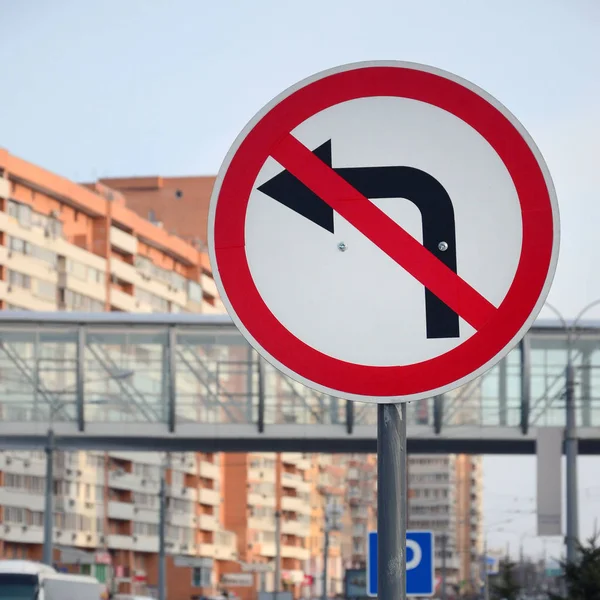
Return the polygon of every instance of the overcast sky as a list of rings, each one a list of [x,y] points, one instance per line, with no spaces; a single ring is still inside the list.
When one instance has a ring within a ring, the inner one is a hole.
[[[191,175],[215,173],[235,136],[256,111],[286,87],[315,72],[343,63],[372,59],[396,59],[426,63],[449,70],[478,84],[505,104],[529,130],[548,162],[559,196],[562,225],[561,259],[550,299],[568,318],[600,295],[598,224],[600,220],[600,109],[600,4],[597,0],[405,1],[360,0],[246,1],[170,0],[28,0],[0,0],[2,31],[0,38],[0,147],[79,182],[120,175]],[[518,544],[519,535],[534,531],[535,459],[485,458],[486,516],[490,545]],[[600,494],[597,486],[600,459],[580,460],[581,534],[590,534],[596,515],[600,515]],[[526,544],[528,551],[541,551],[540,541]],[[554,540],[548,552],[556,554],[560,547]]]

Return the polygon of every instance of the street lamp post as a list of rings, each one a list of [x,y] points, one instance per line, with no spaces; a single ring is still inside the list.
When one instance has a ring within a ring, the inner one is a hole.
[[[578,314],[570,326],[559,311],[552,305],[546,301],[546,306],[557,316],[567,335],[567,353],[565,403],[565,444],[566,466],[566,509],[567,513],[565,542],[566,546],[567,562],[575,562],[577,555],[578,531],[578,504],[577,471],[578,441],[574,392],[575,384],[573,360],[573,335],[580,321],[586,312],[600,303],[600,298],[585,306]]]
[[[52,567],[53,559],[53,526],[54,522],[53,517],[53,475],[54,453],[54,434],[52,429],[49,428],[47,444],[45,448],[46,460],[45,494],[44,517],[43,557],[43,563]]]

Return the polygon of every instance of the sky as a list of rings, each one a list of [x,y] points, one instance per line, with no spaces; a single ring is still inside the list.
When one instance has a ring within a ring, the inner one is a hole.
[[[600,248],[596,233],[600,217],[600,170],[596,164],[600,155],[600,34],[600,3],[595,0],[490,0],[392,1],[376,0],[230,1],[176,0],[55,0],[1,1],[2,27],[0,45],[0,146],[19,156],[79,182],[105,177],[159,174],[164,176],[214,174],[235,137],[247,122],[270,99],[299,80],[321,70],[349,62],[378,59],[415,61],[451,71],[481,86],[508,107],[530,132],[548,163],[558,195],[561,214],[561,255],[549,301],[568,319],[600,296],[600,277],[596,276]],[[515,513],[515,506],[532,511],[535,492],[535,458],[485,457],[485,512],[490,544],[503,546],[508,541],[516,552],[520,536],[534,531],[534,514]],[[600,509],[600,495],[592,490],[600,465],[598,458],[580,459],[581,533],[590,534]],[[525,541],[526,552],[542,552],[540,540]],[[560,552],[559,540],[549,541],[549,552]]]

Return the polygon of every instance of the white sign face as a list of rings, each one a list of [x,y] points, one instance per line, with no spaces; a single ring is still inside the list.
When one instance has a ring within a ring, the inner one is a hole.
[[[469,82],[432,68],[402,63],[367,63],[342,67],[317,75],[287,91],[258,114],[234,144],[215,183],[209,218],[209,243],[215,281],[232,318],[249,342],[278,369],[317,390],[349,399],[382,402],[413,400],[443,393],[483,373],[520,340],[543,305],[555,271],[558,249],[558,212],[552,182],[541,155],[519,122],[497,101]]]
[[[270,157],[260,171],[249,201],[245,228],[248,263],[258,291],[275,317],[285,328],[311,346],[338,360],[373,366],[407,365],[428,360],[455,348],[475,333],[475,329],[461,317],[458,338],[427,338],[424,286],[338,213],[334,213],[334,234],[316,225],[259,190],[261,185],[285,170]],[[331,107],[305,121],[291,133],[310,150],[330,139],[333,169],[403,165],[427,172],[440,182],[452,199],[455,221],[456,257],[461,277],[496,307],[502,302],[514,278],[520,255],[522,235],[520,205],[511,176],[497,154],[479,133],[445,110],[413,99],[376,97],[358,99]],[[418,206],[401,196],[370,200],[423,245],[423,222]],[[342,243],[347,247],[343,253],[337,246]]]

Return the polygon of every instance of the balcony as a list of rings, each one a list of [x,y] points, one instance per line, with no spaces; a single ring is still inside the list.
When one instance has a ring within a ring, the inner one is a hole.
[[[169,511],[168,517],[168,521],[171,525],[184,528],[189,528],[194,527],[195,523],[195,516],[191,513]]]
[[[120,290],[113,287],[110,291],[110,302],[113,307],[125,312],[141,312],[137,304],[135,297]]]
[[[138,491],[138,492],[153,493],[158,491],[158,483],[145,481],[143,485],[141,476],[127,472],[116,470],[109,472],[109,486],[116,489]]]
[[[110,232],[110,241],[111,245],[121,251],[131,255],[137,254],[138,243],[137,239],[133,236],[111,225]]]
[[[109,548],[114,549],[131,550],[133,547],[133,540],[132,536],[115,534],[111,534],[107,536],[107,544]]]
[[[104,284],[100,284],[96,282],[84,281],[67,273],[61,272],[63,273],[59,273],[58,282],[58,287],[68,289],[80,294],[90,297],[101,302],[105,302],[106,298],[106,288]]]
[[[219,560],[235,560],[237,557],[237,538],[234,532],[227,531],[220,531],[215,534],[215,558]]]
[[[115,275],[119,280],[133,284],[137,283],[140,277],[135,267],[119,259],[112,258],[110,261],[110,266],[111,274]]]
[[[300,498],[287,496],[282,496],[281,503],[282,509],[286,511],[297,512],[305,514],[310,514],[311,510],[310,503],[305,500]]]
[[[109,501],[108,506],[108,515],[110,519],[124,520],[129,521],[133,519],[134,513],[134,505],[130,503],[114,501]]]
[[[148,552],[157,553],[159,548],[159,543],[158,536],[151,536],[147,535],[133,534],[133,544],[132,549],[136,551],[143,552]]]
[[[247,501],[249,505],[254,506],[262,506],[275,508],[276,504],[276,500],[275,496],[267,496],[262,494],[256,493],[249,493],[247,497]]]
[[[215,298],[219,298],[219,294],[215,283],[212,277],[205,275],[201,275],[200,282],[201,287],[204,292]]]
[[[167,487],[167,492],[170,497],[174,498],[190,500],[194,502],[198,501],[198,492],[196,488],[192,487],[183,486],[177,485],[172,485]]]
[[[300,560],[308,560],[310,556],[310,551],[305,548],[297,546],[293,546],[283,545],[281,549],[281,554],[282,558],[290,558]]]
[[[206,531],[216,531],[220,528],[219,520],[213,515],[206,514],[202,514],[198,516],[199,526],[200,529]]]
[[[135,517],[135,521],[143,523],[155,524],[159,524],[159,513],[158,508],[156,509],[141,508],[135,507],[134,510]]]
[[[4,524],[0,526],[0,537],[6,542],[15,542],[25,544],[41,544],[43,541],[43,527],[29,526],[17,524]]]
[[[264,557],[270,558],[274,558],[276,555],[276,547],[274,542],[268,542],[264,543],[260,543],[257,549],[257,554]],[[282,555],[283,557],[283,550]]]
[[[216,506],[220,504],[220,493],[212,489],[204,488],[199,489],[199,495],[198,500],[200,504]]]
[[[283,487],[295,489],[304,492],[309,492],[311,487],[309,482],[304,481],[303,476],[292,474],[286,473],[282,473],[281,481]]]
[[[13,506],[27,509],[32,511],[41,512],[44,510],[44,496],[41,494],[34,494],[30,492],[18,490],[14,490],[4,487],[0,487],[0,505],[5,506]],[[0,534],[1,532],[1,524],[0,526]]]
[[[285,452],[281,454],[281,459],[283,463],[288,464],[296,465],[299,460],[300,462],[303,458],[303,453],[299,452]]]
[[[295,535],[301,537],[307,537],[310,533],[310,525],[294,520],[284,521],[282,523],[281,530],[283,534]]]
[[[248,520],[248,529],[252,530],[274,532],[275,530],[275,520],[265,517],[250,517]]]
[[[248,471],[248,480],[254,482],[258,482],[275,483],[275,470],[271,468],[272,469],[258,468],[250,468]]]
[[[226,312],[224,309],[220,309],[220,308],[212,305],[207,302],[203,302],[202,305],[201,312],[204,314],[222,314]]]
[[[0,198],[8,199],[10,195],[10,183],[8,179],[3,177],[0,177]]]
[[[214,558],[215,554],[215,548],[214,544],[205,543],[201,543],[198,547],[198,552],[199,556],[203,557],[207,557]]]
[[[30,311],[38,311],[42,312],[55,311],[57,307],[56,301],[49,301],[40,299],[31,293],[31,291],[19,287],[7,285],[4,297],[8,304],[16,305]]]
[[[200,461],[200,477],[208,479],[218,479],[220,472],[219,466],[207,461]]]

